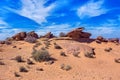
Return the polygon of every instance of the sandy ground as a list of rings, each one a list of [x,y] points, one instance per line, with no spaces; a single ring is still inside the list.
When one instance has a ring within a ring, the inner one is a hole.
[[[51,44],[48,50],[52,57],[56,59],[56,61],[51,65],[45,65],[45,62],[40,62],[42,63],[37,62],[36,61],[34,65],[29,65],[25,62],[21,63],[16,62],[15,60],[10,60],[13,58],[19,55],[26,61],[31,55],[33,45],[35,45],[36,44],[32,44],[22,41],[14,42],[10,45],[0,45],[0,61],[4,62],[6,64],[4,65],[0,65],[0,80],[119,80],[120,78],[120,63],[117,63],[113,60],[116,58],[120,58],[120,45],[117,45],[113,43],[107,43],[97,44],[96,42],[86,43],[82,43],[69,40],[53,40],[55,41],[51,41]],[[81,49],[82,48],[84,48],[84,46],[89,46],[95,48],[95,52],[96,54],[95,58],[88,58],[83,55],[83,53],[81,53],[80,52],[79,57],[75,57],[71,54],[67,53],[67,48],[74,47],[76,46]],[[73,68],[71,70],[67,71],[60,69],[60,65],[63,64],[69,65]],[[22,66],[23,66],[27,68],[28,70],[29,71],[25,73],[23,72],[19,72],[19,67]],[[54,49],[53,43],[55,42],[60,45],[63,49],[57,50],[59,49]],[[66,51],[67,57],[60,56],[60,52],[62,51]],[[112,51],[110,52],[106,52],[103,50],[107,47],[111,47],[112,49]],[[15,77],[14,72],[16,72],[21,76],[19,77]],[[43,41],[39,40],[39,41],[43,44],[39,46],[38,49],[43,46],[44,46]],[[35,70],[38,68],[43,68],[43,71],[39,71]],[[18,46],[15,48],[13,48],[13,46]],[[19,49],[20,48],[22,49]]]

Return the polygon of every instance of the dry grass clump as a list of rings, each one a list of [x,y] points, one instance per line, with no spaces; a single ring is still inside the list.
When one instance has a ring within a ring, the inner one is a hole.
[[[60,55],[66,57],[68,55],[64,54],[66,53],[62,51],[61,50]]]
[[[42,43],[38,42],[33,46],[36,47],[40,47],[38,46],[42,45]]]
[[[22,58],[21,56],[17,56],[12,60],[16,60],[18,62],[25,62]]]
[[[113,49],[110,47],[107,48],[105,48],[104,51],[109,52]]]
[[[57,49],[62,49],[62,47],[55,43],[54,44],[54,48]]]
[[[20,77],[20,75],[16,72],[14,72],[14,76],[16,77]]]
[[[49,61],[50,60],[50,56],[49,52],[45,49],[41,49],[39,50],[33,49],[32,56],[35,61],[40,62],[45,61]]]
[[[92,58],[94,58],[95,53],[93,48],[91,51],[84,52],[85,57]]]
[[[28,72],[28,71],[25,67],[21,66],[19,69],[19,72]]]
[[[34,64],[32,60],[31,59],[27,59],[27,64],[29,65],[33,65]]]
[[[0,60],[0,65],[5,65],[5,63],[1,61]]]
[[[63,70],[69,71],[69,70],[73,68],[69,65],[61,64],[60,68]]]
[[[116,58],[113,60],[117,63],[120,63],[120,58]]]

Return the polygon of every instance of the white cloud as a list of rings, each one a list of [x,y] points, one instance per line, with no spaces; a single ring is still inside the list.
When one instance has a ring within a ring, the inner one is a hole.
[[[10,37],[17,33],[23,31],[19,29],[13,29],[9,28],[11,29],[0,29],[0,40],[4,40],[8,37]]]
[[[0,29],[8,28],[9,27],[7,23],[1,20],[0,21]]]
[[[82,18],[86,18],[98,16],[107,12],[107,10],[102,7],[102,6],[104,2],[104,0],[99,0],[95,2],[93,1],[95,0],[90,0],[89,2],[79,7],[77,11],[78,16],[82,19]]]
[[[46,1],[47,0],[21,0],[22,4],[22,8],[23,9],[19,10],[8,9],[11,10],[25,17],[27,17],[35,21],[40,24],[43,22],[46,22],[46,17],[50,15],[50,13],[52,10],[52,8],[53,10],[56,4],[54,3],[53,3],[50,5],[46,7],[44,5]]]
[[[58,25],[54,25],[46,26],[47,27],[37,29],[36,31],[39,35],[43,35],[47,33],[48,32],[52,32],[53,34],[58,36],[60,32],[65,32],[65,33],[73,29],[71,26],[72,25],[66,24],[62,24]]]

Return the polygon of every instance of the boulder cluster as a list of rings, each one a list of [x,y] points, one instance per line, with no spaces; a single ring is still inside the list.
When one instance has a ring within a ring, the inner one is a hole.
[[[79,27],[81,28],[77,28],[71,31],[66,34],[62,33],[59,34],[61,34],[60,37],[69,37],[73,39],[73,40],[85,42],[90,42],[95,40],[97,43],[106,42],[110,42],[119,43],[119,39],[117,38],[115,38],[107,39],[101,36],[99,36],[95,39],[90,39],[91,35],[91,33],[85,32],[83,32],[84,28],[85,27]],[[9,38],[8,38],[4,41],[0,41],[0,44],[9,44],[10,42],[8,41],[19,41],[24,40],[28,42],[36,42],[36,39],[41,38],[48,38],[48,39],[56,37],[57,36],[55,36],[50,32],[46,33],[44,36],[40,36],[39,38],[38,34],[33,31],[29,32],[28,33],[26,32],[20,32]]]
[[[36,38],[38,38],[37,32],[36,34],[34,31],[33,31],[26,33],[27,32],[22,32],[18,33],[10,38],[13,38],[11,39],[18,41],[23,40],[27,37],[30,36]]]
[[[96,38],[96,42],[99,43],[104,42],[108,42],[119,43],[119,38],[113,38],[107,39],[101,36],[99,36]]]

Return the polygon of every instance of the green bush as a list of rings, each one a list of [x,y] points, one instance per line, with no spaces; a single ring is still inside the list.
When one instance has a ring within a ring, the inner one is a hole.
[[[50,60],[50,56],[49,52],[45,49],[42,49],[38,50],[34,49],[32,53],[32,56],[35,61],[39,62],[46,61]]]

